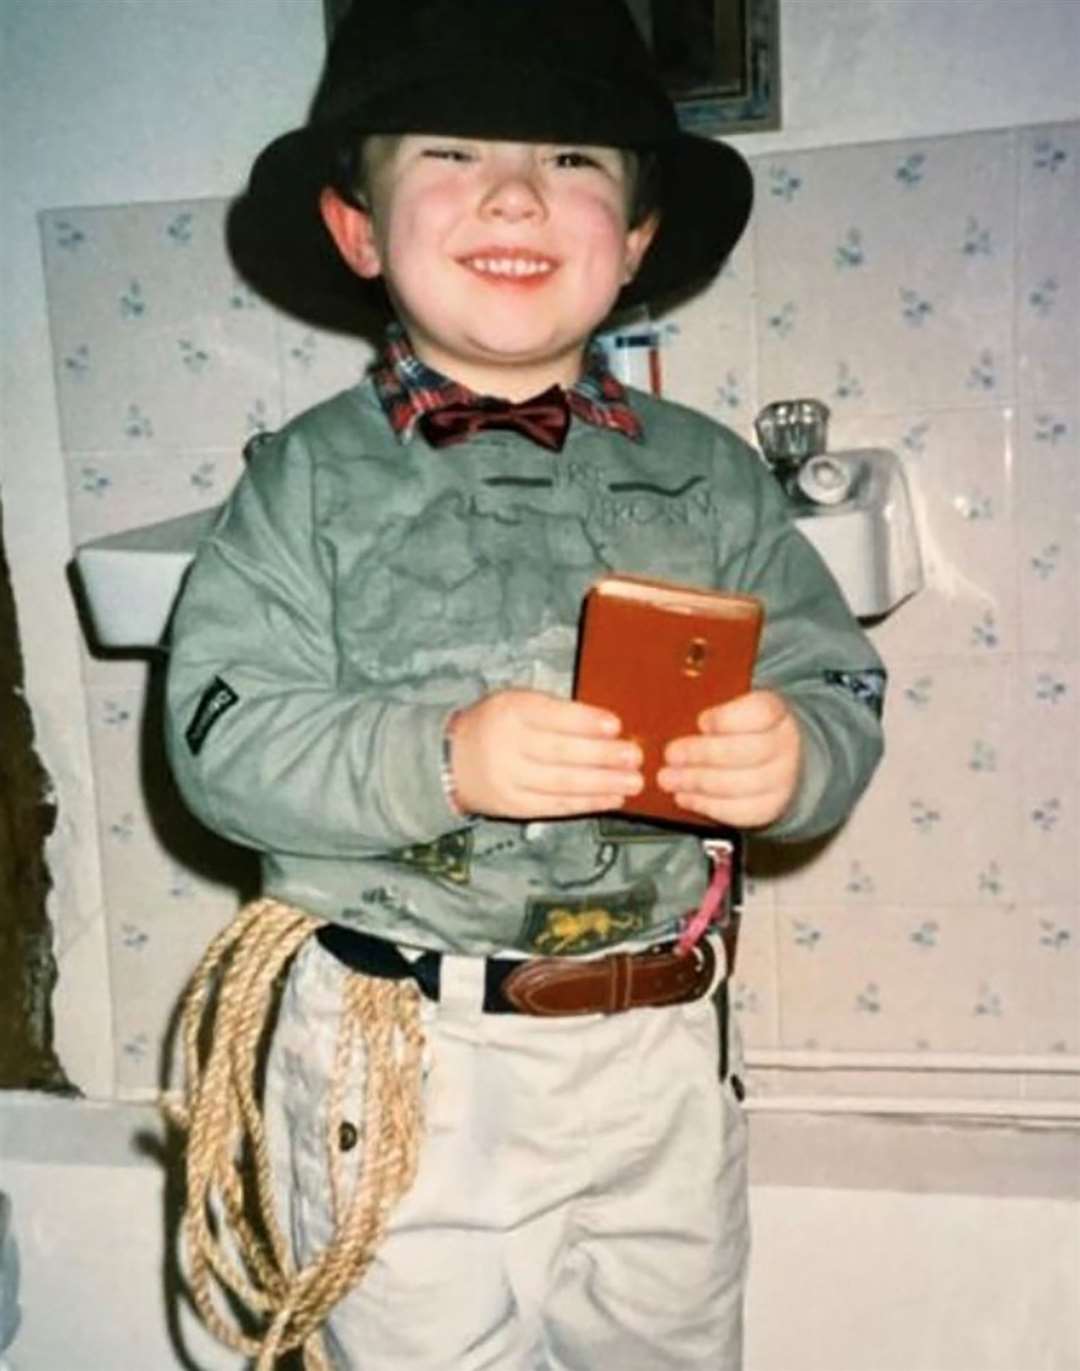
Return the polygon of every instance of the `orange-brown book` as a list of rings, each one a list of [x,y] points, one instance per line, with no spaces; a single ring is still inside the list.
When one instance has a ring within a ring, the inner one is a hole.
[[[749,691],[764,617],[763,604],[755,597],[629,575],[611,575],[593,584],[585,598],[579,638],[574,696],[578,700],[610,709],[622,719],[623,734],[643,747],[645,789],[627,800],[620,813],[679,822],[706,822],[678,806],[672,796],[654,784],[666,743],[698,732],[697,718],[703,710]]]

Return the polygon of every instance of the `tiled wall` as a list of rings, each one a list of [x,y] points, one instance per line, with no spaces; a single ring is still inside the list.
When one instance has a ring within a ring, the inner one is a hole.
[[[951,1089],[1008,1096],[1077,1090],[1066,1071],[1080,1055],[1080,712],[1078,546],[1080,495],[1080,126],[1073,124],[757,158],[758,202],[752,231],[712,290],[664,321],[664,390],[751,435],[754,414],[772,399],[814,394],[832,408],[831,446],[887,445],[903,457],[916,507],[929,586],[873,631],[891,669],[887,759],[866,801],[836,840],[813,852],[757,852],[734,995],[751,1052],[922,1053],[930,1066],[990,1053],[1033,1068],[1036,1058],[1062,1062],[1061,1076],[1011,1074],[889,1078],[888,1093]],[[237,283],[221,250],[221,201],[54,211],[41,216],[63,437],[75,541],[219,502],[236,476],[243,439],[356,378],[368,351],[277,317]],[[157,676],[138,661],[86,657],[86,680],[100,802],[121,1091],[152,1087],[176,994],[203,943],[234,907],[235,862],[200,841],[168,790],[157,742]],[[880,1075],[844,1072],[798,1080],[798,1090],[880,1090]],[[792,1076],[759,1068],[758,1090],[790,1090]]]

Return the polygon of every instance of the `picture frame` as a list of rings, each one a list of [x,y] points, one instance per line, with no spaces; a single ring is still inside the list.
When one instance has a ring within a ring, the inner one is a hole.
[[[681,126],[688,131],[708,136],[779,129],[781,125],[781,86],[779,0],[625,0],[654,53],[660,44],[658,59],[665,84],[675,103]],[[352,0],[323,0],[328,41]]]

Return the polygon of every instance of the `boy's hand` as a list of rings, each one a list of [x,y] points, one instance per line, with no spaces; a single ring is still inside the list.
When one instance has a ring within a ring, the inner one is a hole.
[[[523,819],[573,815],[619,808],[627,796],[643,788],[642,755],[638,745],[619,738],[620,720],[609,711],[535,691],[510,688],[484,697],[457,715],[452,734],[453,777],[458,800],[466,811],[493,817]]]
[[[714,821],[742,829],[768,825],[782,815],[793,798],[799,779],[802,745],[799,727],[784,698],[774,691],[758,690],[702,712],[698,721],[701,732],[696,736],[677,739],[668,744],[657,780],[660,788],[673,794],[680,807],[705,815]]]

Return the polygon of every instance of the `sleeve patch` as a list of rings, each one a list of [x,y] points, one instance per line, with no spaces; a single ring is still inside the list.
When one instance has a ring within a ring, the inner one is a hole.
[[[199,755],[212,728],[227,711],[238,702],[240,697],[221,677],[215,677],[202,695],[193,718],[187,728],[184,735],[192,755]]]
[[[882,668],[870,668],[859,671],[829,669],[823,673],[827,684],[846,690],[856,699],[871,709],[877,718],[881,718],[884,704],[887,674]]]

